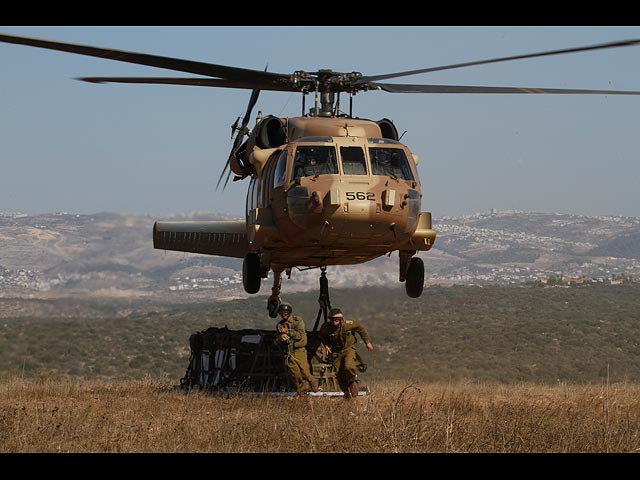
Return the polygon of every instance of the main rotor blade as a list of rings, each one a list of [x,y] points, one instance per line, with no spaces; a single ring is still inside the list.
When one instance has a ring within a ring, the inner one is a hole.
[[[93,83],[118,83],[141,84],[163,84],[214,87],[267,90],[274,91],[289,91],[296,92],[302,89],[284,84],[276,84],[272,82],[258,81],[246,81],[211,78],[151,77],[81,77],[77,80]]]
[[[640,95],[640,91],[602,90],[566,89],[543,88],[533,87],[503,87],[479,86],[428,85],[395,84],[379,83],[369,83],[370,86],[392,93],[427,93],[450,94],[454,93],[481,94],[595,94],[628,95]]]
[[[354,83],[358,84],[374,81],[418,74],[459,68],[484,64],[495,63],[514,60],[554,55],[601,49],[629,46],[640,44],[640,39],[626,40],[581,47],[540,52],[536,53],[519,55],[476,61],[454,64],[443,66],[420,69],[394,73],[370,76],[363,76]]]
[[[289,75],[280,74],[194,61],[162,56],[95,47],[19,36],[0,34],[0,42],[24,45],[113,60],[123,62],[144,65],[183,72],[243,81],[255,81],[276,82],[288,79]]]

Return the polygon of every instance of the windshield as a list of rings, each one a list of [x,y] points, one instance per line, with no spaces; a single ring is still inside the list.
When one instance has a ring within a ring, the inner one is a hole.
[[[346,147],[342,146],[340,150],[342,162],[343,173],[347,175],[367,175],[366,162],[363,149],[360,147]]]

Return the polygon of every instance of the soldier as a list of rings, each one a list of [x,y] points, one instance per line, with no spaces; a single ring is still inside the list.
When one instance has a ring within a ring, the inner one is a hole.
[[[345,319],[342,312],[339,308],[332,308],[329,313],[329,321],[323,324],[319,331],[319,337],[325,346],[326,354],[331,360],[340,388],[344,391],[345,400],[358,395],[356,381],[356,351],[355,344],[357,340],[354,333],[358,333],[369,351],[373,350],[373,346],[365,329],[357,319]]]
[[[375,175],[388,175],[389,159],[386,150],[377,148],[371,150],[375,152],[372,156],[372,173]]]
[[[306,162],[299,167],[298,167],[296,175],[298,177],[313,176],[325,173],[329,173],[327,169],[326,163],[317,159],[313,154],[310,154]]]
[[[279,342],[288,348],[287,359],[287,364],[289,371],[297,392],[300,397],[305,397],[305,392],[303,388],[305,379],[313,392],[318,392],[317,382],[310,372],[306,348],[307,342],[307,336],[303,319],[299,316],[292,316],[292,307],[289,303],[283,302],[278,307],[278,312],[282,318],[278,323],[276,327]]]

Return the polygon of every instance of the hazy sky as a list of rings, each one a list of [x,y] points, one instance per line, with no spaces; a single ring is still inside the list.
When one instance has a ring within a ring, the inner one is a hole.
[[[52,212],[91,213],[105,211],[153,214],[200,212],[243,213],[248,181],[230,183],[226,190],[214,188],[232,146],[230,125],[245,111],[251,91],[186,86],[93,84],[73,80],[82,76],[181,76],[177,72],[30,47],[0,43],[0,212],[48,213]],[[640,216],[640,96],[586,95],[450,95],[361,92],[354,98],[354,114],[364,118],[393,120],[406,143],[420,158],[419,170],[424,194],[422,209],[437,217],[483,212],[490,209],[604,215]],[[371,75],[588,45],[626,39],[640,39],[639,27],[11,27],[0,27],[0,32],[262,70],[281,73],[327,69]],[[640,90],[640,45],[493,64],[387,80],[400,83]],[[254,112],[293,117],[301,113],[301,94],[263,91]]]

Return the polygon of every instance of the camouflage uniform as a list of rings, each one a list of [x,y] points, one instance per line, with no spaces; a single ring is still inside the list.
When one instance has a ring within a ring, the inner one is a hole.
[[[331,348],[331,361],[340,387],[348,397],[354,394],[349,392],[349,386],[355,382],[357,377],[356,358],[356,351],[355,344],[357,340],[355,334],[357,332],[365,344],[370,343],[369,335],[366,330],[358,320],[343,318],[337,326],[329,322],[324,323],[319,331],[319,336],[323,344]]]
[[[276,326],[281,344],[289,348],[289,352],[287,358],[287,364],[296,389],[299,395],[304,395],[304,381],[308,381],[311,388],[315,390],[316,383],[310,372],[306,346],[307,344],[307,336],[303,319],[301,317],[290,315],[289,317],[290,321],[280,320]]]

